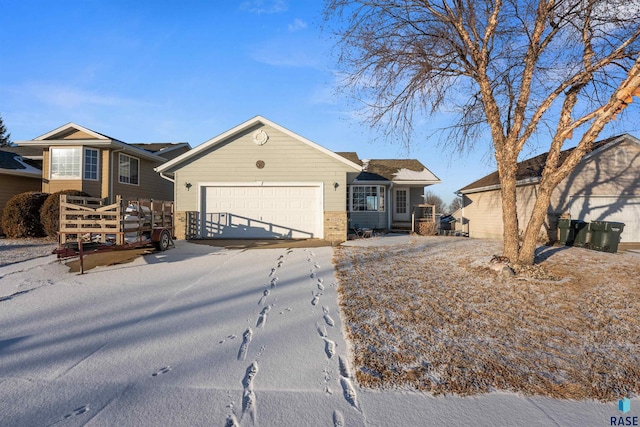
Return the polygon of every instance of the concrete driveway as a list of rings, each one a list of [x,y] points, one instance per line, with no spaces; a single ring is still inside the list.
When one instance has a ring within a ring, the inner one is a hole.
[[[493,393],[477,397],[437,397],[404,391],[364,391],[355,386],[338,308],[331,247],[282,249],[235,250],[178,242],[176,249],[139,258],[128,264],[96,268],[80,276],[48,257],[0,268],[0,426],[162,426],[261,425],[265,426],[452,425],[496,426],[609,425],[610,417],[619,415],[615,403],[580,402],[526,397],[508,393]],[[637,416],[638,398],[633,398],[631,415]]]

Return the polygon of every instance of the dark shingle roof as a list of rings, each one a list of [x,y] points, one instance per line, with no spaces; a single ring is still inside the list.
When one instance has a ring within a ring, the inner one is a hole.
[[[25,171],[29,168],[25,164],[37,169],[41,170],[42,166],[42,161],[25,159],[22,158],[17,154],[13,152],[7,147],[2,147],[0,150],[0,169],[12,170],[17,171]],[[36,171],[30,170],[31,173]],[[21,161],[16,160],[20,159]]]
[[[15,146],[4,146],[0,148],[3,151],[13,153],[25,157],[42,157],[43,155],[42,148],[33,147]]]
[[[534,178],[540,178],[542,174],[548,156],[548,152],[520,162],[517,164],[516,181]],[[500,184],[498,170],[460,189],[459,191],[464,193],[465,191],[487,187],[498,186]],[[619,138],[621,136],[615,136],[593,143],[592,150],[603,146]],[[566,157],[572,152],[574,148],[570,148],[560,152],[560,162],[563,162]]]
[[[129,143],[129,145],[148,151],[152,153],[158,153],[169,148],[171,148],[187,143],[174,143],[171,142],[167,143]]]
[[[368,162],[365,170],[370,173],[373,173],[384,177],[389,180],[394,180],[396,175],[400,170],[405,169],[417,172],[423,172],[426,168],[422,163],[415,159],[373,159]]]
[[[359,158],[356,152],[338,152],[335,154],[337,154],[345,158],[350,161],[359,165],[362,166],[362,162]]]

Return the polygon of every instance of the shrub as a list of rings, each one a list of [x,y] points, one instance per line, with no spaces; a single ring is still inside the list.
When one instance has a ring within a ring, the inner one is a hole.
[[[45,234],[40,219],[40,209],[49,194],[40,192],[28,192],[15,195],[6,204],[2,214],[2,222],[4,231],[7,237],[11,238],[32,237],[43,237]]]
[[[90,197],[90,195],[82,191],[76,190],[63,190],[50,194],[45,201],[40,210],[40,220],[46,235],[56,237],[59,230],[59,216],[60,196],[64,194],[66,195]]]

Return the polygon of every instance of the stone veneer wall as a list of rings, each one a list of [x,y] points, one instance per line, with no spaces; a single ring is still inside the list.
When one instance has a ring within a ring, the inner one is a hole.
[[[344,242],[347,238],[347,215],[346,211],[340,211],[336,212],[324,211],[324,240],[334,242]]]
[[[186,240],[187,220],[187,212],[181,211],[176,211],[174,214],[174,230],[175,238],[182,240]]]

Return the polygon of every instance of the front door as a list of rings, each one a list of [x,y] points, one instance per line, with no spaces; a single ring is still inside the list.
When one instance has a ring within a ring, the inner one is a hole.
[[[409,188],[404,188],[398,187],[393,190],[394,194],[393,201],[394,199],[393,212],[393,221],[400,222],[405,222],[410,221],[411,215],[409,205]]]

